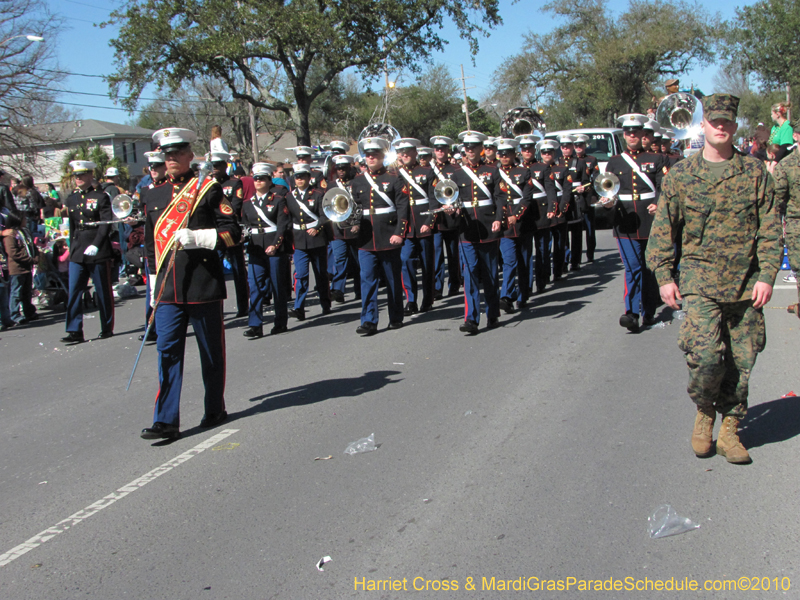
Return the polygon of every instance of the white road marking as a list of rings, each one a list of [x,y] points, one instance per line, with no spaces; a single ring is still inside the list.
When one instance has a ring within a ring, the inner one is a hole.
[[[107,496],[34,536],[23,543],[0,555],[0,567],[4,566],[63,532],[87,519],[101,510],[109,506],[207,449],[214,446],[226,438],[239,431],[238,429],[226,429],[194,447],[120,488]]]

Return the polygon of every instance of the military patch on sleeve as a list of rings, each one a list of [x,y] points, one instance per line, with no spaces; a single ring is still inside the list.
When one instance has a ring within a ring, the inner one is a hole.
[[[321,179],[319,184],[321,188],[325,189],[326,188],[328,187],[327,183],[325,179]]]
[[[667,166],[663,166],[665,167],[662,167],[663,174],[667,175],[666,174],[668,173],[669,169]]]
[[[243,199],[243,188],[238,188],[236,192],[237,197],[241,199],[242,197]]]
[[[228,201],[227,199],[223,199],[220,203],[220,210],[223,214],[228,215],[232,215],[234,211],[231,205]]]
[[[568,175],[567,177],[567,181],[571,182],[573,181],[571,175]]]

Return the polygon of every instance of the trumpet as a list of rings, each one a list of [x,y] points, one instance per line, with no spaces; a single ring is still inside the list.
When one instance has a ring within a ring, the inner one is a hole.
[[[617,201],[616,197],[620,188],[620,181],[616,174],[609,172],[605,172],[596,177],[593,184],[595,191],[602,199],[598,202],[591,205],[593,207],[611,208],[615,205]]]
[[[434,197],[442,206],[442,207],[420,213],[422,215],[434,214],[445,211],[449,208],[458,209],[462,206],[459,200],[459,190],[457,185],[452,179],[445,179],[438,182],[434,189]]]
[[[362,208],[354,200],[349,192],[345,189],[336,187],[328,190],[324,196],[322,202],[322,208],[323,212],[328,219],[336,224],[339,228],[348,229],[359,225],[362,217]]]
[[[115,220],[84,223],[84,226],[90,226],[111,225],[118,224],[129,217],[137,221],[144,221],[144,217],[139,214],[138,209],[138,202],[134,200],[127,194],[120,194],[112,199],[112,212],[115,216]],[[135,207],[138,211],[131,217]]]

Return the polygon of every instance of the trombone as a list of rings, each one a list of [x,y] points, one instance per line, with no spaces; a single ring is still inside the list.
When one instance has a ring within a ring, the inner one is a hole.
[[[591,205],[594,208],[598,207],[607,208],[611,208],[617,203],[617,197],[620,187],[620,182],[618,176],[612,172],[604,172],[596,177],[593,184],[596,193],[602,200]]]
[[[419,213],[423,215],[433,214],[445,211],[446,209],[451,208],[457,210],[462,207],[459,198],[459,190],[457,184],[451,179],[443,179],[437,183],[434,189],[434,197],[442,207]]]

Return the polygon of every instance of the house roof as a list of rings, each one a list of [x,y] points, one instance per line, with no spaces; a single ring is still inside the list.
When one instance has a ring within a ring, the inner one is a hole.
[[[119,138],[138,138],[143,139],[151,137],[154,130],[133,126],[91,119],[77,119],[70,121],[37,125],[30,128],[32,138],[39,142],[33,145],[63,143]]]

